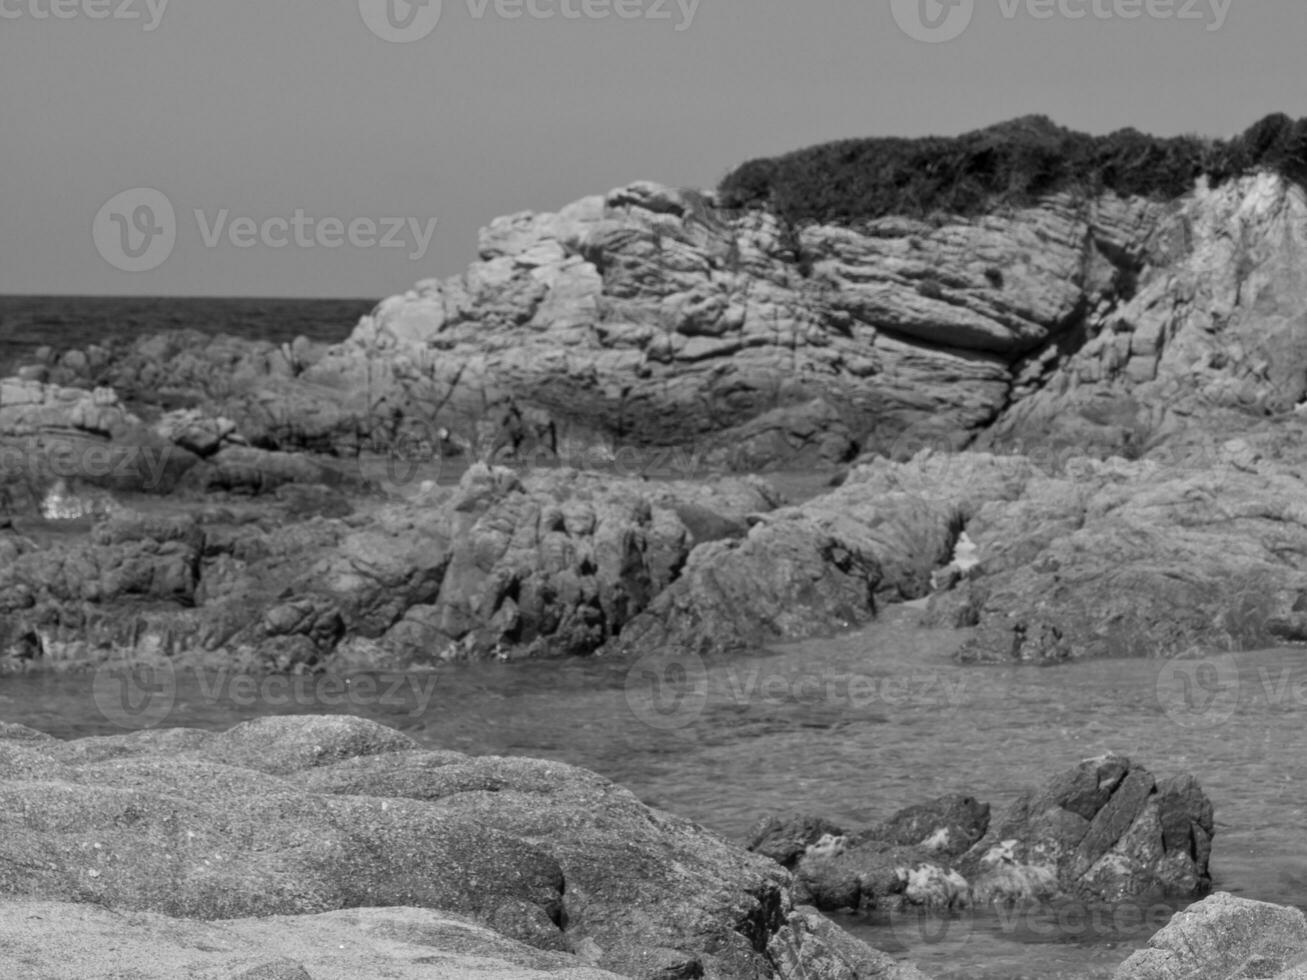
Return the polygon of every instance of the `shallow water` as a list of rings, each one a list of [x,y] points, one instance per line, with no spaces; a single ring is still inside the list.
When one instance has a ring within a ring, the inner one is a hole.
[[[408,677],[312,678],[255,680],[181,674],[164,724],[220,729],[263,714],[351,712],[403,729],[424,744],[480,754],[518,754],[557,759],[588,767],[622,782],[646,800],[734,838],[762,814],[798,808],[856,826],[943,793],[966,791],[1001,808],[1025,788],[1087,757],[1111,751],[1133,756],[1158,774],[1194,771],[1215,803],[1217,827],[1213,864],[1217,889],[1284,904],[1307,904],[1307,857],[1300,846],[1307,796],[1307,736],[1301,722],[1307,703],[1307,652],[1281,649],[1188,666],[1142,661],[1103,661],[1056,668],[966,668],[948,660],[966,633],[918,629],[913,611],[901,607],[858,633],[786,646],[763,656],[714,665],[589,662],[465,665]],[[940,977],[1105,976],[1166,920],[1167,908],[1118,909],[1117,921],[1088,921],[1075,909],[1015,922],[995,916],[940,921],[841,919],[856,934]],[[135,700],[126,710],[86,675],[0,678],[0,717],[66,737],[113,733],[141,723]],[[1187,708],[1182,680],[1188,674],[1198,697]]]

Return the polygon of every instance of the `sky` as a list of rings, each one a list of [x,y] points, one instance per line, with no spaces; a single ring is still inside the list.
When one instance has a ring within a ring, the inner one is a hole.
[[[432,0],[411,7],[405,0],[0,0],[0,293],[38,293],[381,298],[427,278],[457,274],[476,258],[477,231],[497,215],[549,209],[641,179],[698,187],[712,186],[741,161],[835,139],[877,135],[955,134],[1032,112],[1096,134],[1128,126],[1155,133],[1229,136],[1274,110],[1307,116],[1307,72],[1301,65],[1307,6],[1294,0],[882,0]]]

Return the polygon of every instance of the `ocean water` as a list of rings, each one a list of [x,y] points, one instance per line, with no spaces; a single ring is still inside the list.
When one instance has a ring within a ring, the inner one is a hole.
[[[80,348],[114,339],[145,335],[172,329],[194,329],[209,333],[285,342],[302,335],[314,340],[334,343],[346,338],[361,317],[375,308],[375,299],[337,300],[250,298],[27,296],[0,295],[0,378],[8,375],[38,348],[47,345],[57,349]]]
[[[705,665],[706,686],[677,692],[654,689],[640,664],[601,660],[451,666],[426,675],[337,678],[278,678],[252,687],[220,675],[181,674],[159,724],[220,730],[264,714],[354,713],[401,729],[425,746],[482,754],[533,756],[586,766],[624,784],[645,800],[737,841],[760,815],[796,810],[821,814],[853,829],[945,793],[966,792],[1001,809],[1020,793],[1084,759],[1111,751],[1129,756],[1159,775],[1194,772],[1215,804],[1216,831],[1212,867],[1216,888],[1259,900],[1307,906],[1307,854],[1300,844],[1307,817],[1307,664],[1300,649],[1245,653],[1221,672],[1225,689],[1206,713],[1180,709],[1163,663],[1145,660],[1099,661],[1053,668],[966,667],[950,658],[967,633],[922,629],[913,610],[895,606],[878,622],[857,632],[780,647],[761,656]],[[849,931],[942,979],[1104,978],[1166,921],[1175,907],[1143,902],[1091,914],[1074,906],[1021,917],[993,913],[926,920],[839,916]],[[0,678],[0,717],[66,737],[120,733],[141,723],[98,698],[88,677],[50,675]]]

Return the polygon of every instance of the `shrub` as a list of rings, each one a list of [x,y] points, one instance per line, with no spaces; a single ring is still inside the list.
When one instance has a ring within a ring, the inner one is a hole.
[[[1307,185],[1307,118],[1295,122],[1283,113],[1264,118],[1240,136],[1226,142],[1194,136],[1158,138],[1128,128],[1102,137],[1062,129],[1044,116],[1029,116],[956,137],[854,139],[824,144],[777,157],[749,161],[725,177],[718,190],[725,207],[769,207],[792,224],[810,222],[849,224],[894,215],[921,218],[933,213],[971,216],[1001,205],[1019,206],[1056,192],[1069,191],[1087,195],[1106,191],[1171,200],[1184,194],[1204,174],[1215,184],[1257,169],[1269,169]]]

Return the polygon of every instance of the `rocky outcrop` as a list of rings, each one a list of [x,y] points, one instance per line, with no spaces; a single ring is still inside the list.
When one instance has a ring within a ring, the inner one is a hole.
[[[1131,278],[1130,293],[1069,357],[1053,377],[1013,403],[978,440],[980,447],[1045,448],[1076,446],[1082,455],[1140,454],[1194,428],[1220,431],[1248,427],[1256,418],[1290,415],[1307,395],[1307,336],[1301,327],[1306,306],[1303,271],[1307,250],[1307,195],[1301,187],[1270,173],[1238,179],[1213,190],[1204,185],[1172,207],[1147,235]]]
[[[482,451],[493,449],[504,408],[515,403],[546,413],[562,429],[635,446],[682,446],[737,465],[837,463],[861,452],[887,452],[932,438],[969,438],[1006,408],[1019,381],[1029,388],[1058,367],[1062,344],[1097,334],[1121,299],[1121,281],[1165,209],[1147,201],[1108,196],[1085,202],[1064,194],[1012,213],[929,222],[892,217],[855,229],[839,226],[790,227],[765,210],[723,210],[711,195],[642,183],[578,201],[555,214],[518,214],[493,221],[481,234],[478,261],[463,275],[425,282],[380,304],[345,343],[326,350],[169,334],[115,350],[110,360],[66,357],[48,375],[61,383],[110,385],[133,402],[204,408],[231,420],[242,437],[263,448],[313,448],[343,455],[392,445],[409,431],[448,428]]]
[[[41,376],[0,387],[0,437],[25,440],[18,468],[0,464],[0,521],[39,511],[56,477],[51,440],[77,438],[78,480],[96,451],[115,461],[100,483],[190,495],[294,493],[310,512],[346,519],[338,491],[364,496],[367,456],[478,459],[614,460],[655,447],[677,447],[679,476],[698,478],[719,465],[819,467],[863,456],[841,489],[801,507],[659,507],[621,478],[609,490],[526,480],[465,505],[428,500],[434,518],[390,510],[377,528],[329,526],[304,546],[289,528],[274,542],[312,563],[314,547],[343,547],[347,556],[316,566],[330,586],[272,573],[272,561],[231,555],[219,535],[201,557],[194,602],[206,612],[145,630],[215,651],[231,640],[279,665],[416,663],[435,658],[610,652],[714,653],[861,624],[884,602],[931,597],[929,623],[978,628],[965,659],[1042,663],[1098,655],[1183,655],[1307,640],[1307,538],[1300,515],[1304,429],[1307,199],[1301,186],[1271,172],[1244,174],[1235,159],[1225,181],[1169,200],[1063,193],[974,215],[790,225],[769,208],[723,209],[716,196],[640,182],[550,213],[494,220],[469,271],[382,301],[342,345],[270,344],[180,332],[48,359]],[[81,626],[87,616],[45,608],[86,590],[47,587],[53,559],[24,559],[12,631]],[[126,557],[92,554],[82,564],[97,581]],[[999,128],[987,136],[1019,151],[1021,139]],[[594,518],[562,505],[589,496]],[[243,556],[266,548],[241,530]],[[423,541],[423,557],[393,540]],[[235,612],[256,596],[258,617]]]
[[[1176,915],[1169,924],[1149,940],[1148,947],[1131,955],[1113,975],[1113,980],[1224,980],[1230,977],[1263,977],[1275,980],[1300,980],[1307,972],[1307,919],[1299,909],[1283,907],[1218,893]]]
[[[1049,902],[1066,899],[1107,904],[1149,896],[1201,896],[1210,885],[1209,862],[1214,829],[1212,805],[1191,775],[1159,780],[1146,770],[1118,756],[1089,760],[1055,778],[1041,790],[1025,794],[993,822],[988,805],[968,796],[949,796],[904,810],[883,823],[847,834],[813,817],[763,820],[749,837],[749,847],[793,867],[799,898],[827,910],[899,911],[915,907],[942,909]]]
[[[306,458],[232,446],[196,466],[197,475],[224,460],[237,492],[222,503],[175,506],[169,520],[146,520],[144,509],[81,494],[90,536],[46,535],[39,523],[21,522],[0,537],[0,648],[35,631],[63,660],[84,661],[133,637],[151,649],[255,667],[406,667],[448,660],[594,654],[715,655],[866,623],[883,603],[928,598],[927,623],[977,628],[960,655],[970,661],[1044,663],[1093,656],[1186,656],[1307,640],[1307,518],[1300,504],[1307,420],[1266,425],[1179,463],[1072,458],[1051,473],[1021,456],[924,453],[906,464],[882,460],[852,469],[838,490],[789,506],[760,479],[661,483],[566,470],[514,471],[473,466],[459,488],[428,486],[404,499],[361,496],[346,483],[288,482],[254,497],[243,480],[314,481],[323,467]],[[12,655],[31,666],[30,651]]]
[[[60,478],[123,491],[162,494],[172,492],[197,460],[195,456],[154,433],[123,405],[116,392],[109,388],[79,389],[11,378],[0,380],[0,510],[12,513],[37,510],[50,487]]]
[[[348,958],[378,954],[369,937],[470,955],[470,949],[546,972],[590,967],[633,978],[708,977],[719,980],[851,976],[868,963],[888,977],[916,975],[790,905],[785,872],[687,822],[645,807],[628,792],[591,773],[555,762],[485,758],[421,749],[404,735],[355,717],[262,718],[221,734],[179,729],[64,743],[11,727],[0,743],[0,895],[10,901],[88,905],[124,914],[127,932],[138,930],[176,957],[176,938],[167,943],[169,915],[182,935],[213,936],[217,963],[267,964],[329,978],[299,940],[338,927],[330,946],[345,945]],[[42,934],[40,925],[6,916],[4,928],[28,944]],[[96,913],[72,916],[83,939],[105,923]],[[92,965],[103,958],[81,946]],[[233,948],[238,936],[259,940]]]
[[[166,656],[178,663],[197,662],[280,670],[314,668],[408,668],[458,659],[592,654],[614,638],[680,575],[696,546],[708,548],[746,533],[748,521],[777,507],[777,494],[759,479],[727,479],[712,484],[654,483],[560,470],[519,477],[510,470],[473,466],[457,488],[431,487],[406,501],[364,501],[316,484],[289,483],[261,499],[175,509],[166,517],[124,507],[91,527],[89,535],[41,540],[37,530],[0,537],[0,636],[0,650],[35,634],[40,653],[20,644],[11,651],[12,666],[94,663],[114,650]]]
[[[994,499],[970,510],[964,525],[979,562],[964,576],[946,577],[932,597],[927,621],[942,626],[977,626],[979,630],[960,655],[970,661],[1054,662],[1090,656],[1202,656],[1212,652],[1254,649],[1307,639],[1303,596],[1307,594],[1307,514],[1302,511],[1302,422],[1295,420],[1197,452],[1178,464],[1154,461],[1070,459],[1053,475],[1035,471],[1012,500]],[[966,455],[924,457],[896,471],[898,478],[915,483],[928,498],[940,496],[939,486],[964,483],[985,458]]]

